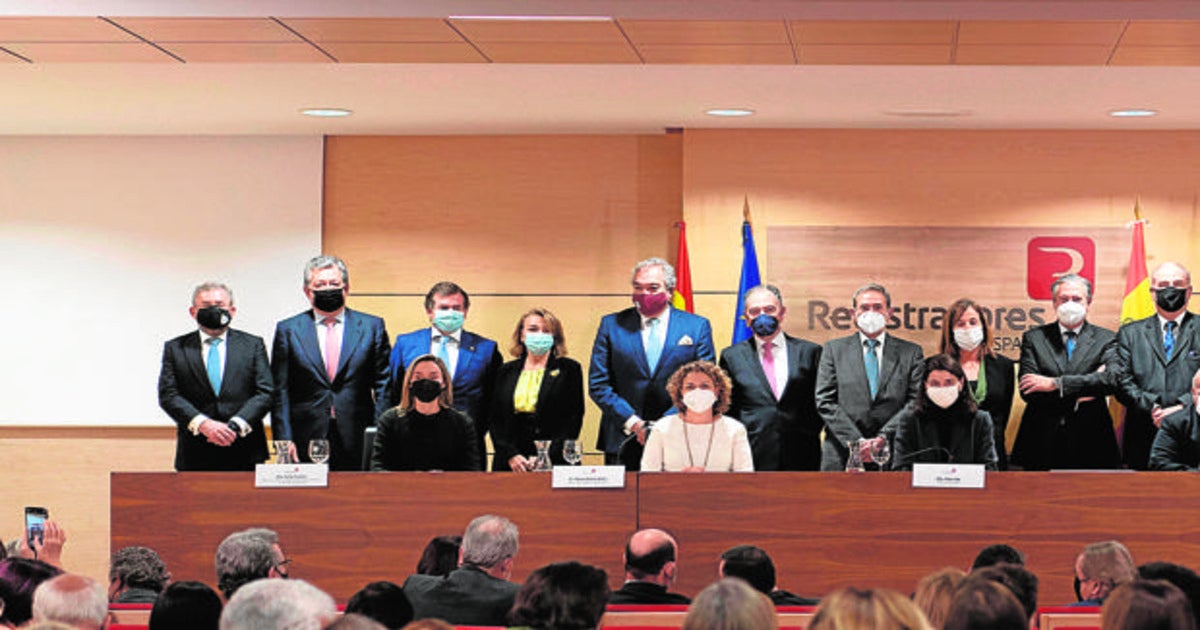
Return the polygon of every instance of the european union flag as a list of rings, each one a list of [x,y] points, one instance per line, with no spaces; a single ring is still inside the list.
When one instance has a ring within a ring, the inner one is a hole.
[[[743,260],[737,298],[737,308],[734,318],[732,341],[735,344],[752,337],[753,333],[742,317],[744,310],[744,295],[747,290],[761,284],[753,235],[749,218],[749,208],[747,199],[744,208],[744,221],[742,226]]]

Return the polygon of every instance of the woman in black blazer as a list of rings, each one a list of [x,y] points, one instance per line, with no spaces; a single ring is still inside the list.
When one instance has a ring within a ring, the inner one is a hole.
[[[563,441],[577,439],[582,425],[584,406],[582,369],[579,363],[567,357],[561,322],[549,311],[542,308],[535,308],[522,315],[513,333],[510,353],[518,358],[503,365],[497,373],[492,399],[492,436],[495,453],[492,470],[525,472],[533,469],[537,454],[534,440],[544,439],[551,440],[550,454],[553,464],[563,464]]]
[[[965,298],[956,301],[948,308],[942,325],[941,352],[955,359],[961,366],[967,380],[966,387],[981,411],[985,411],[990,415],[995,433],[994,438],[999,470],[1008,470],[1008,464],[1005,435],[1015,392],[1015,362],[993,350],[993,336],[989,323],[991,313],[980,307],[972,300]]]

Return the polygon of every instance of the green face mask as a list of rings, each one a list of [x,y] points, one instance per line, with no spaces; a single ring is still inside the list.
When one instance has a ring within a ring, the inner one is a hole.
[[[433,322],[434,326],[439,330],[446,333],[453,333],[461,329],[465,318],[464,314],[460,311],[446,309],[434,311]]]
[[[554,345],[554,339],[552,334],[541,332],[525,332],[524,344],[530,353],[539,356],[544,355],[549,352]]]

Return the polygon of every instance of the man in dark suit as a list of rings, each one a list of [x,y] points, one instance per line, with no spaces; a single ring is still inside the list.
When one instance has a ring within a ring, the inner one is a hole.
[[[819,599],[803,597],[776,587],[776,570],[773,562],[764,549],[750,545],[739,545],[726,550],[721,554],[718,572],[721,577],[736,577],[744,580],[757,590],[768,596],[775,606],[815,606],[819,604]]]
[[[176,471],[220,471],[251,470],[268,456],[263,420],[271,404],[272,380],[264,343],[261,338],[228,327],[236,312],[231,291],[222,283],[205,283],[195,288],[189,313],[197,322],[199,329],[165,342],[158,388],[160,407],[175,421],[177,428]]]
[[[1020,393],[1026,404],[1012,454],[1013,462],[1026,470],[1119,468],[1120,455],[1106,397],[1115,392],[1115,374],[1104,367],[1116,356],[1116,333],[1086,321],[1086,316],[1092,300],[1092,284],[1085,278],[1071,273],[1056,280],[1050,285],[1058,321],[1028,330],[1022,337],[1019,376]]]
[[[670,376],[681,366],[695,360],[715,361],[715,355],[710,324],[707,319],[669,306],[676,281],[675,271],[669,263],[659,258],[651,258],[640,262],[633,268],[632,297],[635,307],[605,316],[600,323],[594,343],[589,370],[589,395],[602,411],[596,447],[604,451],[606,464],[620,464],[619,450],[627,435],[635,434],[639,442],[644,443],[647,425],[664,415],[673,406],[665,386]]]
[[[720,356],[720,367],[728,373],[733,384],[731,406],[727,413],[746,425],[756,471],[785,470],[819,470],[821,459],[820,434],[823,424],[816,408],[815,385],[822,347],[814,343],[787,335],[781,330],[786,312],[779,289],[771,285],[760,285],[745,292],[743,317],[754,332],[753,337],[723,350]]]
[[[844,471],[849,452],[847,446],[865,438],[862,448],[865,463],[870,461],[869,452],[871,447],[894,437],[896,424],[893,420],[902,409],[919,395],[923,372],[923,351],[919,345],[886,334],[886,327],[893,318],[890,295],[882,285],[868,284],[856,290],[852,302],[856,316],[857,333],[827,342],[822,349],[816,385],[817,408],[826,427],[821,470]]]
[[[634,533],[627,543],[624,555],[626,581],[622,588],[613,592],[609,604],[690,604],[691,600],[687,596],[667,591],[675,580],[676,573],[677,543],[671,535],[659,529],[644,529]]]
[[[496,374],[503,362],[495,341],[462,329],[471,304],[467,292],[454,282],[443,281],[437,283],[427,292],[424,304],[431,326],[397,336],[388,363],[390,406],[399,405],[403,385],[405,370],[419,356],[432,353],[443,360],[450,372],[452,379],[452,398],[455,409],[466,413],[474,423],[479,461],[486,464],[485,434],[491,429],[490,407]]]
[[[1156,315],[1123,325],[1118,332],[1117,358],[1114,369],[1118,383],[1117,398],[1127,408],[1123,437],[1123,459],[1127,467],[1138,470],[1147,469],[1152,442],[1159,425],[1165,417],[1187,405],[1190,399],[1190,384],[1192,376],[1200,366],[1200,326],[1187,308],[1192,292],[1190,274],[1183,266],[1173,262],[1166,262],[1156,268],[1151,276],[1150,290],[1155,300]]]
[[[518,547],[518,530],[515,524],[501,516],[485,515],[473,520],[466,529],[460,550],[460,566],[445,576],[413,575],[407,578],[402,588],[413,607],[414,619],[438,618],[457,626],[507,626],[507,613],[512,607],[520,585],[509,581]]]
[[[1165,417],[1162,421],[1152,446],[1148,467],[1152,470],[1179,471],[1186,470],[1194,471],[1200,469],[1200,419],[1198,415],[1200,395],[1200,370],[1193,375],[1188,404],[1183,408]]]
[[[304,291],[313,308],[278,323],[275,331],[272,356],[275,392],[272,422],[274,440],[291,440],[304,462],[308,461],[307,446],[311,439],[329,439],[331,453],[329,464],[332,470],[357,470],[361,467],[363,432],[386,407],[387,362],[390,346],[384,322],[381,318],[345,308],[345,300],[349,293],[348,273],[344,262],[333,256],[318,256],[307,263],[304,274]]]

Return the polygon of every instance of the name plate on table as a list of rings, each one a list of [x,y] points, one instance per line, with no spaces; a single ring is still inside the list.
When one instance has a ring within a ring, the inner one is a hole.
[[[935,488],[980,489],[985,488],[985,466],[981,464],[933,464],[917,463],[913,465],[912,487]]]
[[[314,487],[327,487],[329,468],[327,464],[257,464],[255,471],[255,488]]]
[[[552,470],[552,488],[623,488],[625,484],[625,474],[626,470],[624,466],[555,466]]]

